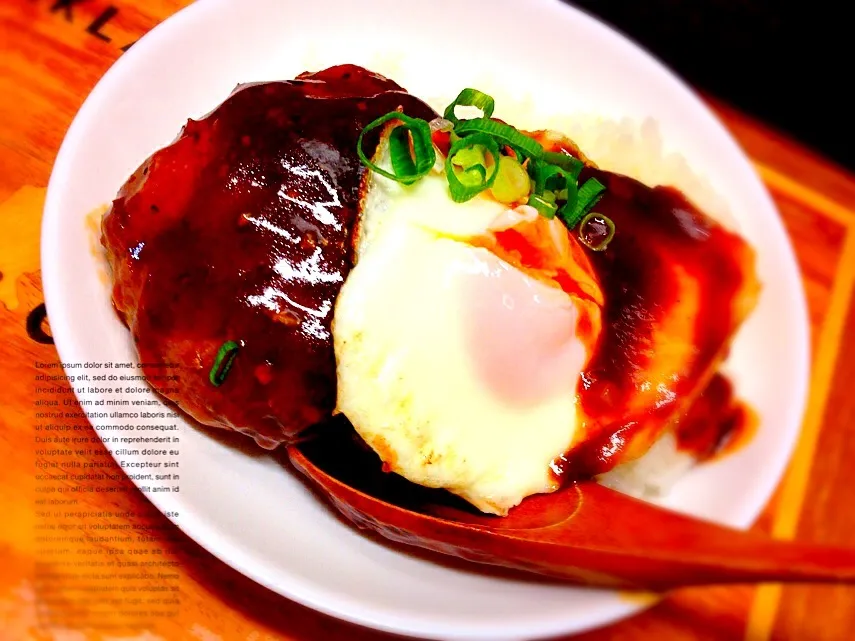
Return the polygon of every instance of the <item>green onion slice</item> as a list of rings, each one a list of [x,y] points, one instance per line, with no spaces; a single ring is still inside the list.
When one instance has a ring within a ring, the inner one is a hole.
[[[230,340],[224,343],[219,349],[212,367],[209,373],[209,380],[215,386],[220,386],[226,378],[231,368],[241,346],[238,342]]]
[[[580,221],[578,235],[580,242],[593,251],[604,251],[615,236],[615,223],[609,218],[601,214],[594,212],[590,212]],[[602,228],[598,229],[587,230],[588,226],[594,226]]]
[[[478,108],[482,113],[484,118],[489,119],[492,115],[495,105],[494,99],[490,96],[476,89],[468,88],[464,88],[457,97],[445,110],[443,117],[456,125],[459,121],[455,114],[455,108],[458,106],[470,106]]]
[[[456,173],[456,175],[461,184],[468,188],[476,188],[480,191],[484,189],[480,186],[484,184],[487,176],[487,171],[484,165],[475,165],[470,168]]]
[[[528,160],[534,161],[533,160],[534,157],[523,149],[518,146],[514,145],[508,145],[513,151],[517,159],[521,164]]]
[[[462,137],[477,133],[489,135],[500,144],[506,144],[525,157],[536,159],[541,158],[544,152],[543,147],[536,141],[511,126],[485,118],[478,118],[461,121],[455,128],[455,132]]]
[[[370,169],[388,178],[404,184],[411,185],[430,172],[436,161],[436,154],[431,138],[430,124],[421,118],[412,118],[400,112],[394,111],[377,118],[363,129],[357,141],[357,152],[361,162]],[[392,130],[389,138],[391,163],[393,172],[389,172],[372,162],[363,151],[363,140],[366,133],[385,124],[391,120],[398,120],[402,123]]]
[[[568,174],[574,181],[578,180],[579,175],[584,165],[582,161],[568,154],[559,152],[544,152],[543,157],[543,161],[552,165],[558,166]]]
[[[531,186],[529,175],[517,159],[502,154],[499,158],[499,167],[497,176],[494,183],[490,189],[492,196],[498,201],[505,204],[510,204],[518,201],[529,195]]]
[[[531,163],[530,172],[535,182],[535,193],[542,193],[547,190],[555,191],[560,198],[562,198],[561,192],[567,189],[575,188],[583,163],[570,156],[553,152],[545,152],[540,160]],[[568,199],[565,194],[562,199]]]
[[[558,192],[567,188],[572,183],[576,181],[561,168],[553,164],[541,160],[531,163],[530,170],[534,183],[534,192],[541,195],[547,191]]]
[[[473,134],[459,140],[452,145],[446,158],[445,169],[451,195],[454,202],[461,203],[469,200],[482,191],[492,186],[498,173],[499,165],[499,146],[491,136],[483,134]],[[463,160],[467,162],[471,161],[471,149],[481,146],[485,152],[491,155],[493,163],[488,176],[486,164],[486,156],[483,164],[475,163],[459,172],[456,169],[459,152],[465,152]]]
[[[450,149],[445,160],[445,171],[452,199],[459,204],[490,188],[497,201],[509,204],[527,197],[527,203],[548,219],[558,216],[569,230],[579,227],[580,241],[594,251],[602,251],[614,237],[615,224],[605,216],[590,213],[607,188],[595,178],[589,178],[580,186],[578,181],[585,162],[564,151],[545,151],[540,143],[510,125],[492,120],[495,102],[491,96],[473,88],[465,88],[445,110],[443,118],[437,118],[430,122],[394,111],[377,118],[363,129],[357,141],[357,152],[361,162],[370,169],[390,179],[409,185],[427,175],[437,162],[430,129],[449,132]],[[368,159],[362,147],[365,134],[393,120],[400,122],[389,133],[390,172]],[[210,381],[217,386],[224,380],[240,346],[232,340],[222,346],[210,374]],[[459,119],[455,113],[456,106],[476,107],[482,114],[481,118]]]
[[[606,189],[604,185],[594,178],[590,178],[578,188],[578,192],[575,198],[568,198],[567,203],[559,212],[559,215],[565,223],[569,229],[573,229],[582,218],[593,208],[603,195]]]
[[[529,198],[527,204],[533,207],[538,211],[540,215],[548,219],[554,218],[557,210],[557,205],[553,202],[548,201],[544,196],[532,193]]]
[[[483,145],[475,144],[470,147],[465,147],[458,150],[452,160],[453,164],[465,170],[469,170],[476,166],[481,166],[486,169],[487,162],[485,153],[486,149]]]

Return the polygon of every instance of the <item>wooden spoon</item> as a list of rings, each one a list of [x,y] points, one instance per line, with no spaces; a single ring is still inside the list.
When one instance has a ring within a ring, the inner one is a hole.
[[[389,539],[471,561],[519,569],[597,587],[661,591],[683,586],[725,583],[782,582],[855,582],[855,550],[775,540],[686,516],[632,498],[592,482],[574,483],[552,494],[531,496],[504,518],[478,514],[445,492],[414,486],[397,475],[380,472],[378,459],[340,438],[321,438],[288,448],[290,461],[330,498],[335,507],[360,528],[370,529]]]

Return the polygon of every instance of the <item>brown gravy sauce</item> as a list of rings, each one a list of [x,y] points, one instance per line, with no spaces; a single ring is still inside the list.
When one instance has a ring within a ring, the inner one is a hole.
[[[743,239],[706,216],[676,188],[659,186],[651,188],[634,179],[588,166],[583,169],[578,184],[595,177],[607,188],[594,210],[613,220],[617,231],[606,250],[585,252],[603,293],[602,332],[577,390],[583,419],[582,444],[554,463],[556,474],[565,481],[594,476],[643,454],[668,429],[674,430],[681,448],[705,458],[718,449],[743,422],[729,383],[716,373],[741,322],[753,307],[759,288],[754,275],[754,252]],[[579,155],[572,143],[552,143],[551,149]]]
[[[732,383],[722,374],[718,373],[712,379],[703,392],[692,405],[687,413],[678,422],[674,430],[679,450],[690,454],[700,461],[711,460],[735,452],[748,443],[756,432],[758,424],[757,415],[747,404],[736,397]]]
[[[149,158],[123,187],[102,222],[102,239],[113,274],[113,304],[131,331],[142,363],[182,363],[178,386],[155,385],[157,390],[202,424],[232,429],[253,437],[259,445],[270,448],[295,439],[303,429],[330,417],[336,397],[335,363],[330,328],[336,296],[352,265],[352,239],[364,169],[356,153],[357,136],[368,123],[385,113],[401,108],[411,115],[431,119],[434,110],[390,80],[354,65],[343,65],[288,81],[241,85],[222,104],[200,120],[189,120],[175,141]],[[227,378],[218,388],[209,382],[209,373],[222,344],[237,341],[241,347]],[[154,382],[158,369],[146,366],[143,371]],[[364,146],[370,152],[377,138]]]
[[[302,446],[340,479],[405,506],[420,496],[463,503],[446,492],[417,487],[397,476],[383,473],[378,457],[363,445],[345,420],[330,418],[335,398],[335,364],[330,332],[334,300],[352,265],[351,246],[363,169],[355,153],[356,136],[373,118],[403,106],[407,114],[431,120],[434,111],[393,82],[347,64],[291,81],[244,85],[208,116],[188,123],[176,141],[150,158],[123,188],[102,223],[103,241],[114,275],[113,303],[132,331],[142,362],[186,362],[179,390],[165,394],[200,422],[246,433],[268,448],[294,439],[316,422],[323,436]],[[603,333],[578,391],[584,416],[584,444],[555,464],[565,482],[599,474],[643,452],[665,429],[674,429],[680,448],[705,460],[741,442],[750,431],[750,412],[734,399],[732,386],[716,371],[756,289],[752,281],[753,254],[744,241],[707,218],[675,188],[646,186],[629,178],[587,166],[579,179],[596,178],[608,188],[595,210],[613,219],[618,231],[606,251],[586,253],[604,292]],[[227,340],[241,340],[241,354],[221,388],[212,387],[206,377],[219,347]],[[552,147],[582,157],[572,143]]]
[[[753,270],[753,251],[744,241],[703,214],[677,189],[666,187],[651,188],[635,180],[590,166],[583,170],[579,184],[594,176],[608,188],[595,210],[613,219],[618,232],[605,252],[585,251],[605,296],[602,333],[578,389],[581,410],[587,418],[582,432],[586,440],[569,454],[555,461],[552,467],[563,484],[592,477],[640,455],[669,428],[675,434],[679,448],[701,462],[734,450],[749,439],[757,425],[749,408],[735,397],[732,384],[717,371],[741,322],[753,306],[758,289]],[[343,418],[318,441],[301,446],[314,462],[340,480],[391,503],[417,510],[475,510],[446,491],[419,487],[394,474],[385,472],[378,456],[366,447]],[[576,156],[578,152],[569,144],[561,148]]]

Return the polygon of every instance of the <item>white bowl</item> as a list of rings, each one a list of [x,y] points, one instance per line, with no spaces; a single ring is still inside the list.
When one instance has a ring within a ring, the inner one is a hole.
[[[195,3],[147,34],[109,70],[81,108],[62,146],[50,181],[43,225],[42,268],[45,296],[57,349],[63,362],[135,361],[130,337],[111,307],[103,263],[92,247],[86,216],[110,201],[126,178],[151,153],[173,139],[187,118],[209,113],[240,82],[286,78],[337,63],[354,62],[384,73],[424,98],[453,95],[463,86],[475,86],[513,101],[515,96],[534,96],[536,103],[616,117],[655,118],[667,148],[678,151],[721,193],[740,229],[758,250],[760,277],[765,287],[758,308],[739,334],[728,365],[740,394],[755,408],[762,422],[753,441],[737,453],[694,470],[661,502],[676,509],[738,527],[748,526],[760,512],[782,475],[796,439],[805,402],[808,373],[808,328],[805,303],[793,253],[774,206],[743,153],[700,100],[657,61],[605,25],[555,0],[432,1],[429,5],[386,0],[355,3],[342,0],[206,0]],[[388,631],[440,639],[527,639],[585,630],[638,611],[643,605],[614,593],[454,569],[394,550],[345,525],[285,467],[266,455],[236,448],[188,426],[181,426],[180,493],[146,495],[186,533],[225,562],[274,591],[331,615]],[[79,392],[80,401],[102,400],[110,395]],[[113,454],[118,461],[143,461],[149,457]]]

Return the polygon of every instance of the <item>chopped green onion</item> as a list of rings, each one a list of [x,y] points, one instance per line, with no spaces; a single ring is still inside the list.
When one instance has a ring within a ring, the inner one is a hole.
[[[498,145],[492,137],[484,134],[474,134],[456,141],[450,148],[445,165],[446,174],[452,199],[458,203],[468,201],[482,191],[491,187],[495,181],[499,168],[499,150]],[[487,176],[487,167],[482,164],[475,164],[459,173],[455,168],[456,157],[461,151],[465,151],[480,145],[491,155],[493,162],[491,172]]]
[[[455,166],[459,166],[464,170],[468,170],[476,166],[481,166],[485,168],[487,163],[485,154],[486,148],[482,145],[475,144],[471,147],[460,149],[454,156],[452,160]]]
[[[528,174],[519,161],[511,157],[502,155],[499,159],[498,174],[490,190],[493,197],[498,201],[505,204],[511,204],[523,198],[529,194],[531,185]]]
[[[456,173],[458,180],[466,187],[477,188],[479,192],[483,190],[482,186],[485,181],[487,174],[486,168],[482,165],[474,165],[471,167],[461,172]]]
[[[513,152],[519,162],[523,163],[527,160],[533,158],[531,154],[522,149],[518,146],[514,145],[507,145]]]
[[[497,202],[512,204],[524,200],[548,220],[558,216],[570,231],[579,225],[580,240],[593,251],[602,251],[614,237],[614,223],[605,216],[589,213],[602,197],[606,187],[594,177],[579,186],[579,177],[586,164],[566,150],[546,151],[538,141],[507,124],[491,119],[496,104],[492,97],[476,89],[465,88],[446,109],[443,117],[427,122],[396,111],[385,114],[364,128],[357,141],[357,152],[361,162],[370,169],[390,179],[409,185],[428,174],[437,160],[431,136],[432,131],[448,132],[449,151],[445,161],[445,171],[452,199],[458,203],[466,202],[488,188]],[[362,149],[364,134],[392,120],[401,122],[389,132],[390,172],[371,162]],[[482,117],[461,120],[454,112],[457,106],[473,107],[481,111]],[[233,352],[218,357],[215,369],[226,359],[220,381],[224,378],[234,357]],[[215,373],[212,369],[211,378],[213,384]]]
[[[548,219],[554,218],[558,206],[553,202],[548,201],[543,195],[531,194],[527,204],[533,207],[538,211],[540,215]]]
[[[209,373],[209,380],[215,386],[219,386],[223,383],[229,372],[240,348],[241,344],[231,340],[224,342],[219,349],[212,367]]]
[[[531,163],[530,168],[531,173],[534,180],[534,192],[538,194],[542,194],[547,191],[552,191],[557,192],[567,188],[571,181],[576,182],[564,170],[553,164],[541,160]]]
[[[609,218],[601,214],[595,212],[591,212],[586,215],[579,224],[579,230],[578,234],[580,242],[593,251],[601,251],[605,250],[614,237],[616,231],[614,222]]]
[[[568,230],[572,230],[578,221],[578,218],[573,217],[572,212],[574,212],[578,199],[578,188],[574,187],[572,191],[568,193],[568,197],[564,200],[557,213],[558,217],[563,221]]]
[[[544,152],[543,159],[545,162],[559,167],[569,174],[572,179],[576,181],[584,165],[582,161],[568,154],[560,152]]]
[[[436,162],[436,156],[431,137],[430,124],[423,119],[410,117],[396,111],[387,113],[367,125],[361,132],[357,141],[357,153],[362,163],[370,169],[390,179],[409,185],[417,181],[428,173]],[[389,172],[372,162],[365,154],[362,147],[365,134],[374,129],[392,120],[400,120],[402,124],[397,126],[390,134],[390,155],[393,172]],[[410,149],[410,138],[412,142],[412,156]]]
[[[548,202],[554,204],[558,215],[566,222],[567,212],[573,211],[577,200],[578,190],[576,178],[569,172],[554,164],[546,163],[546,154],[541,160],[533,162],[530,166],[530,171],[535,182],[533,192]]]
[[[468,88],[462,90],[455,100],[446,108],[443,117],[456,125],[459,121],[455,113],[456,106],[470,106],[478,108],[482,113],[484,118],[490,118],[494,110],[495,102],[492,97],[476,89]]]
[[[595,178],[590,178],[578,188],[578,192],[575,198],[568,198],[567,203],[559,212],[559,216],[562,218],[569,229],[573,229],[576,225],[596,204],[600,200],[606,187]]]
[[[543,148],[538,142],[522,133],[512,126],[485,118],[478,118],[461,121],[455,128],[455,132],[462,137],[477,133],[489,135],[499,143],[511,146],[515,151],[528,158],[539,159],[544,153]]]

